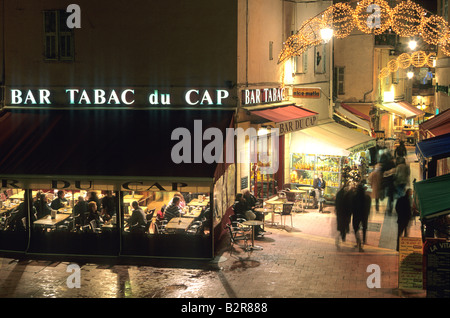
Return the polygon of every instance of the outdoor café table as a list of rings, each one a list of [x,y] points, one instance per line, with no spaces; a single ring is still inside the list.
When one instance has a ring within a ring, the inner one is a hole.
[[[209,202],[209,200],[205,200],[201,201],[197,199],[193,199],[186,205],[188,206],[190,210],[195,207],[206,207]]]
[[[183,216],[183,217],[188,218],[196,218],[200,216],[202,210],[200,209],[188,209],[190,210],[186,212]]]
[[[68,207],[65,207],[58,209],[58,213],[67,214],[71,214],[72,212],[72,208]]]
[[[182,233],[186,232],[186,231],[192,223],[194,219],[189,217],[175,217],[170,220],[167,224],[165,228],[168,232]]]
[[[38,226],[50,228],[54,227],[60,223],[61,223],[69,217],[70,217],[70,214],[63,214],[57,213],[54,220],[51,217],[51,215],[44,216],[44,217],[37,220],[33,223],[35,225],[33,226]]]
[[[263,229],[265,229],[265,215],[269,213],[272,213],[272,210],[269,210],[265,208],[255,208],[254,211],[257,212],[262,213],[264,214],[263,221]],[[268,234],[270,233],[265,233]]]
[[[271,220],[272,225],[274,224],[274,220],[275,208],[276,205],[281,205],[281,207],[284,203],[284,201],[280,200],[274,200],[270,199],[264,202],[266,204],[272,205],[272,222]]]
[[[249,220],[242,223],[243,225],[252,226],[252,246],[249,248],[251,249],[255,249],[260,250],[264,249],[260,246],[256,246],[254,245],[255,227],[258,226],[263,225],[263,221],[253,220]]]

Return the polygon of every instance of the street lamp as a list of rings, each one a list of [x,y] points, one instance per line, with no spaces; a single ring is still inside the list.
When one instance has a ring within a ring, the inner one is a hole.
[[[408,45],[411,50],[415,50],[417,46],[417,42],[414,40],[410,40],[408,44]]]
[[[327,43],[330,41],[333,36],[333,29],[329,28],[324,28],[320,30],[321,37],[324,42]]]

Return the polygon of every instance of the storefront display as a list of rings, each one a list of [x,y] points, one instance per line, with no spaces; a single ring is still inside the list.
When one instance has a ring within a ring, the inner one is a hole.
[[[332,197],[336,194],[341,182],[341,173],[342,157],[338,156],[291,153],[290,179],[290,183],[297,187],[306,186],[312,186],[315,177],[317,177],[319,173],[323,173],[323,177],[326,182],[326,187],[324,195]]]

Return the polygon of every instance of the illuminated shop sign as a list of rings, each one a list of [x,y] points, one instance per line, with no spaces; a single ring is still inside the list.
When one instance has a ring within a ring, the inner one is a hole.
[[[36,180],[7,178],[5,179],[1,179],[1,187],[4,188],[14,189],[35,188],[56,189],[79,190],[94,190],[112,188],[116,190],[127,191],[182,191],[182,189],[188,189],[192,187],[199,186],[208,187],[210,184],[206,182],[193,182],[196,184],[189,184],[185,182],[180,182],[168,180],[154,180],[142,181],[138,180],[132,181],[125,180],[107,181],[103,180],[75,179],[70,179],[60,178]]]
[[[242,104],[247,105],[253,105],[280,102],[286,99],[285,92],[285,88],[264,88],[262,89],[247,89],[242,91]]]
[[[280,129],[279,130],[279,134],[282,135],[293,132],[312,127],[316,125],[318,119],[317,115],[313,115],[308,117],[300,118],[284,122],[276,123],[276,128]]]
[[[125,89],[93,89],[71,88],[54,90],[44,89],[9,89],[9,105],[14,106],[29,106],[36,105],[49,106],[54,105],[89,106],[132,106],[136,105],[159,106],[183,105],[194,106],[222,106],[230,96],[229,90],[221,89],[188,89],[183,92],[178,91],[177,94],[171,93],[164,90],[153,89],[149,90],[127,88]]]
[[[293,88],[293,97],[296,98],[320,98],[321,96],[320,91],[321,93],[320,88]]]

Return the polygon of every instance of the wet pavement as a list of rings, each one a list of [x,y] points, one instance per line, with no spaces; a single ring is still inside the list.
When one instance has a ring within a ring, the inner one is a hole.
[[[255,242],[262,250],[245,251],[235,245],[232,249],[226,238],[218,248],[218,256],[213,261],[179,260],[151,260],[145,265],[111,265],[99,263],[78,264],[80,269],[79,281],[73,280],[72,271],[67,269],[71,262],[56,262],[41,260],[20,260],[12,258],[0,258],[0,298],[84,298],[96,298],[195,299],[241,299],[356,298],[422,298],[426,296],[424,290],[402,290],[398,288],[399,256],[396,250],[397,221],[395,211],[391,216],[384,213],[384,200],[377,214],[373,206],[370,216],[367,242],[362,253],[355,246],[355,238],[352,231],[348,234],[346,242],[336,246],[336,221],[333,207],[327,207],[324,214],[316,210],[293,214],[292,221],[287,217],[285,228],[265,226],[269,233]],[[379,288],[369,288],[367,281],[370,274],[368,267],[373,264],[378,265],[381,271]],[[419,218],[411,222],[409,237],[421,237]]]
[[[146,265],[134,265],[80,264],[79,287],[70,288],[68,281],[76,281],[68,277],[74,272],[68,269],[69,262],[55,262],[40,260],[21,260],[6,258],[0,259],[0,297],[16,298],[177,298],[358,298],[424,297],[424,291],[402,291],[398,289],[398,254],[395,250],[396,242],[396,216],[372,211],[364,252],[359,252],[355,245],[354,234],[350,232],[345,243],[336,246],[335,216],[329,207],[330,213],[320,213],[316,210],[293,214],[293,228],[288,218],[286,228],[266,226],[268,234],[254,242],[264,249],[247,252],[236,246],[232,248],[225,239],[220,253],[214,261],[164,260],[152,260]],[[368,275],[367,267],[372,264],[380,265],[381,272],[381,288],[367,288]],[[411,222],[410,237],[420,237],[420,220]]]

